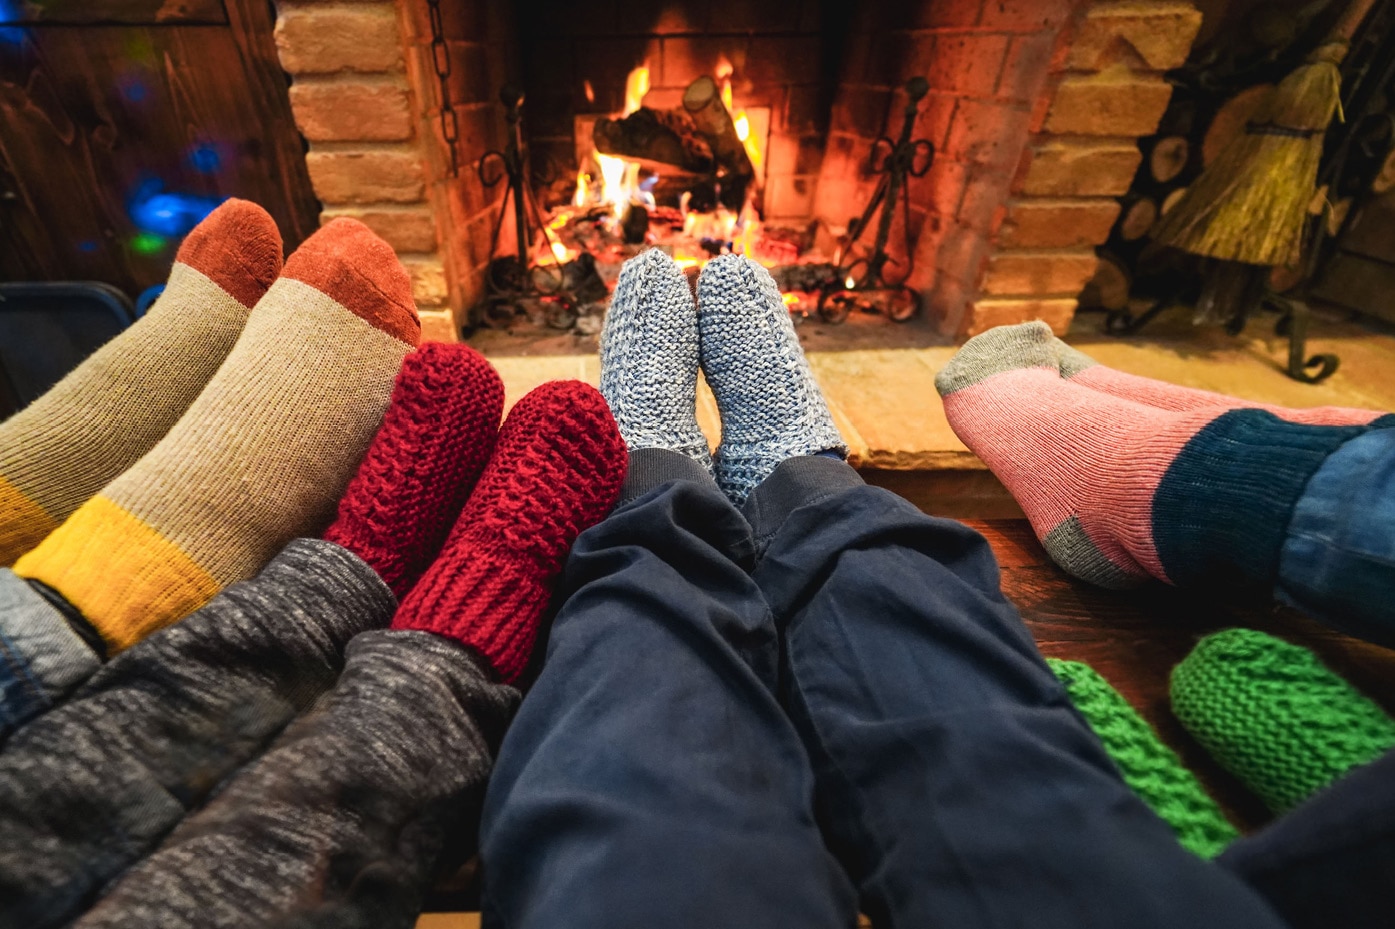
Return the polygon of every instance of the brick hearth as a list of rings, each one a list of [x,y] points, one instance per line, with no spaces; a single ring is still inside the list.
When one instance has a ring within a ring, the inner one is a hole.
[[[911,283],[925,295],[926,316],[939,332],[962,339],[997,324],[1039,317],[1063,332],[1074,314],[1077,293],[1096,267],[1093,246],[1104,241],[1140,158],[1135,139],[1153,132],[1171,93],[1160,74],[1184,61],[1201,14],[1182,0],[897,0],[859,5],[851,21],[830,113],[819,113],[806,63],[780,64],[815,43],[817,3],[726,4],[751,22],[712,12],[699,27],[689,17],[660,15],[637,37],[621,3],[601,2],[587,8],[589,34],[574,36],[554,23],[508,22],[508,4],[441,0],[451,65],[450,96],[460,128],[459,175],[449,177],[438,119],[439,89],[431,63],[427,0],[278,0],[277,42],[283,65],[293,78],[290,102],[308,146],[307,167],[323,208],[322,221],[346,214],[363,220],[394,245],[410,273],[428,337],[454,340],[469,308],[481,298],[500,192],[482,187],[472,165],[486,150],[503,147],[504,124],[495,95],[517,63],[537,62],[538,41],[520,56],[517,30],[536,27],[547,34],[548,60],[577,61],[578,49],[609,44],[605,70],[621,75],[646,59],[658,70],[660,94],[669,93],[722,54],[736,64],[738,93],[772,111],[766,215],[843,224],[860,210],[874,182],[860,171],[875,136],[897,132],[905,99],[898,87],[918,73],[932,84],[915,128],[940,150],[931,172],[909,186],[916,271]],[[561,93],[580,94],[578,69],[558,68]],[[549,137],[556,119],[535,127],[541,149],[564,150]],[[595,79],[601,110],[616,84]],[[622,38],[604,39],[607,27]]]

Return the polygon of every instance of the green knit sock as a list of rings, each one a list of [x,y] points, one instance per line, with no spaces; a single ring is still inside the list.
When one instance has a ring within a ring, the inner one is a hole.
[[[1072,701],[1091,726],[1120,771],[1126,784],[1161,818],[1173,828],[1181,845],[1201,857],[1210,858],[1220,853],[1239,834],[1188,768],[1184,767],[1179,757],[1159,739],[1155,731],[1104,678],[1084,663],[1047,658],[1048,665],[1065,686]]]
[[[1171,697],[1174,714],[1217,761],[1235,775],[1276,814],[1288,810],[1355,767],[1373,761],[1395,745],[1395,720],[1324,666],[1311,651],[1254,630],[1230,629],[1205,637],[1172,672]]]

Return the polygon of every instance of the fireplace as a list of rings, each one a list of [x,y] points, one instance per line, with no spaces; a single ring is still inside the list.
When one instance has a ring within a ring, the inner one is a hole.
[[[926,143],[895,201],[887,240],[888,278],[903,276],[918,311],[906,324],[885,322],[887,339],[966,337],[991,326],[1035,318],[1063,331],[1095,266],[1094,246],[1105,240],[1140,157],[1135,140],[1153,131],[1171,92],[1161,73],[1183,62],[1201,18],[1190,4],[1173,0],[780,0],[705,0],[477,3],[472,0],[279,0],[277,42],[324,218],[356,215],[393,243],[411,273],[429,338],[456,338],[489,300],[491,263],[515,250],[509,217],[496,237],[505,185],[487,186],[501,171],[476,169],[488,151],[506,151],[510,128],[500,90],[510,84],[522,91],[527,183],[535,194],[545,229],[571,204],[570,222],[605,180],[595,157],[597,125],[636,110],[682,114],[685,92],[708,79],[741,138],[752,176],[734,200],[732,170],[721,171],[721,189],[708,192],[700,160],[681,173],[645,158],[629,159],[630,181],[661,187],[647,236],[695,263],[703,258],[663,239],[667,231],[704,223],[712,234],[686,236],[710,248],[748,250],[768,265],[849,265],[848,234],[883,178],[876,170],[878,139],[899,137],[913,79],[923,79],[925,95],[913,106],[908,138]],[[530,262],[570,261],[581,247],[570,242],[529,242]],[[789,303],[808,312],[808,289]],[[859,248],[871,246],[875,229],[864,230]]]

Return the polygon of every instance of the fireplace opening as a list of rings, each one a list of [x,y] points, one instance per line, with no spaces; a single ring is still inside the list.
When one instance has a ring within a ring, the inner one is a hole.
[[[1184,0],[710,0],[534,0],[475,5],[456,0],[368,0],[333,13],[374,39],[396,19],[406,54],[401,72],[346,53],[332,72],[313,62],[325,37],[312,23],[331,15],[312,4],[287,5],[277,29],[281,58],[298,78],[290,99],[311,147],[306,161],[328,215],[359,215],[394,242],[411,274],[429,332],[486,340],[494,351],[590,351],[621,263],[644,248],[662,247],[695,273],[714,253],[745,253],[772,270],[810,347],[911,347],[962,339],[1002,323],[1041,318],[1063,333],[1140,159],[1137,139],[1154,132],[1171,90],[1162,73],[1184,61],[1201,15]],[[373,120],[367,108],[391,105],[392,123]],[[362,104],[352,121],[334,101]],[[412,109],[413,123],[399,121],[400,100]]]

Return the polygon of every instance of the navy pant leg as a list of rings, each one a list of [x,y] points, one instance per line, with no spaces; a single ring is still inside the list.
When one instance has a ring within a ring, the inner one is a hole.
[[[589,927],[850,927],[855,920],[854,895],[848,880],[824,845],[813,812],[814,779],[801,742],[775,697],[779,641],[770,613],[746,571],[753,548],[749,526],[697,463],[673,453],[647,449],[634,454],[622,502],[609,518],[577,539],[562,586],[567,599],[551,629],[543,667],[504,740],[487,792],[481,832],[485,925],[582,929]]]
[[[1344,929],[1384,929],[1392,924],[1391,882],[1395,875],[1395,750],[1371,763],[1356,769],[1255,834],[1236,841],[1216,860],[1258,888],[1293,929],[1323,929],[1340,926]]]
[[[976,926],[1089,927],[1250,927],[1282,925],[1261,898],[1238,877],[1181,849],[1171,831],[1124,785],[1107,755],[1044,663],[1015,609],[1001,595],[996,562],[984,538],[961,524],[925,516],[895,494],[864,486],[854,471],[836,460],[815,457],[786,461],[745,505],[746,513],[764,550],[752,574],[785,632],[788,664],[786,706],[811,755],[818,783],[818,807],[830,841],[858,887],[863,909],[878,927]]]

